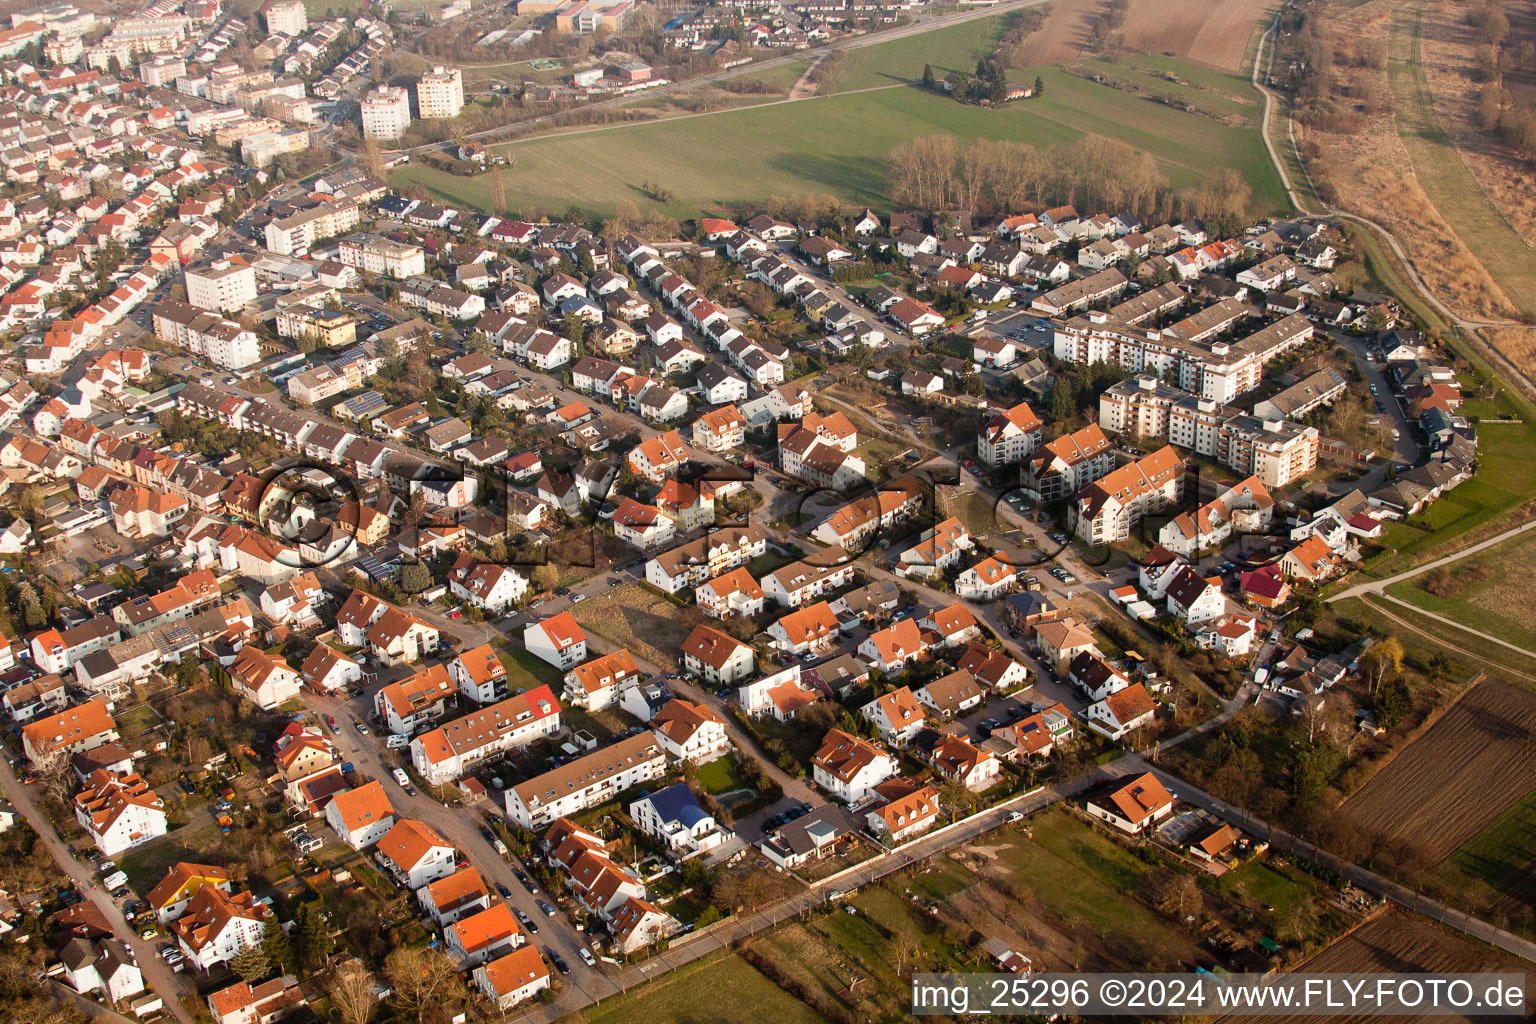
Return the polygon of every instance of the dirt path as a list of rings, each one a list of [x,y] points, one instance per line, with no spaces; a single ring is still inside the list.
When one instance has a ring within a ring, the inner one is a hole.
[[[1460,648],[1453,647],[1443,638],[1412,624],[1384,607],[1378,602],[1362,596],[1362,601],[1369,607],[1400,627],[1437,644],[1455,651],[1458,656],[1472,660],[1495,670],[1504,675],[1517,678],[1536,684],[1536,677],[1510,668],[1503,662],[1490,659]],[[1423,611],[1413,606],[1397,601],[1416,612]]]
[[[1385,594],[1386,588],[1440,567],[1454,563],[1466,557],[1518,536],[1536,527],[1536,520],[1532,520],[1481,542],[1444,557],[1379,581],[1353,586],[1327,598],[1325,603],[1332,603],[1353,597],[1361,597],[1367,594]]]
[[[788,99],[792,100],[805,99],[815,94],[818,88],[818,83],[812,80],[813,74],[826,57],[822,55],[816,57],[811,64],[790,89]]]
[[[1325,205],[1321,215],[1358,224],[1378,236],[1390,250],[1417,294],[1457,330],[1458,334],[1494,364],[1529,396],[1536,397],[1536,383],[1478,332],[1480,328],[1519,328],[1525,325],[1509,320],[1492,320],[1465,318],[1454,312],[1429,289],[1402,245],[1392,232],[1374,220]],[[1261,40],[1253,65],[1250,81],[1265,99],[1260,134],[1292,207],[1302,212],[1310,208],[1299,194],[1274,144],[1270,130],[1275,102],[1275,95],[1261,80],[1259,69],[1265,64],[1264,51],[1273,41],[1276,23],[1272,23]],[[1293,126],[1288,124],[1289,137],[1294,148],[1295,140]],[[1297,156],[1304,173],[1310,174]]]

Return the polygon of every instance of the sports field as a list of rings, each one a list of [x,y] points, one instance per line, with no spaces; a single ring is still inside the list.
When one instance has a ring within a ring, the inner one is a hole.
[[[495,148],[516,162],[504,175],[512,213],[523,217],[560,212],[572,205],[603,213],[627,197],[642,209],[658,207],[640,191],[641,182],[657,182],[673,194],[663,211],[676,217],[778,195],[829,193],[850,204],[889,208],[885,158],[895,144],[920,135],[945,131],[961,138],[1016,139],[1044,147],[1097,133],[1154,153],[1174,187],[1188,186],[1216,167],[1235,166],[1250,184],[1258,213],[1284,211],[1283,191],[1250,119],[1226,121],[1180,110],[1049,67],[1040,71],[1046,86],[1043,98],[992,109],[963,105],[907,85],[864,86],[864,90],[647,123],[586,129]],[[390,178],[396,188],[420,184],[449,204],[488,209],[489,179],[466,179],[418,166],[407,166]],[[1232,97],[1252,96],[1240,79],[1230,78],[1231,89],[1211,94],[1211,105],[1233,105]],[[854,77],[888,74],[895,63],[883,60],[854,71]]]

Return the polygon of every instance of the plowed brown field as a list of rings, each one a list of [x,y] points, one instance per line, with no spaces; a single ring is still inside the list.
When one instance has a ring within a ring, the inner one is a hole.
[[[1343,805],[1346,816],[1363,833],[1405,838],[1420,844],[1437,861],[1450,854],[1536,786],[1536,695],[1506,683],[1489,681],[1476,686],[1372,778]]]
[[[1240,70],[1256,23],[1272,16],[1272,4],[1267,0],[1132,0],[1121,34],[1124,48],[1133,52],[1164,53],[1196,61],[1229,71]],[[1084,49],[1088,36],[1089,19],[1104,6],[1103,0],[1052,0],[1050,14],[1041,28],[1027,39],[1023,58],[1030,65],[1067,63],[1092,54]]]
[[[1408,911],[1394,909],[1365,924],[1306,962],[1296,973],[1315,974],[1370,972],[1398,974],[1422,973],[1497,972],[1526,973],[1527,962],[1464,938]],[[1426,1017],[1367,1016],[1344,1013],[1322,1017],[1279,1017],[1248,1018],[1237,1016],[1223,1018],[1224,1024],[1250,1020],[1271,1024],[1326,1020],[1331,1024],[1348,1024],[1355,1021],[1385,1024],[1389,1022],[1426,1021]],[[1455,1015],[1432,1018],[1438,1024],[1474,1019]]]
[[[1235,0],[1132,0],[1122,32],[1124,47],[1133,51],[1172,54],[1233,72],[1241,69],[1256,23],[1273,16],[1270,3]]]

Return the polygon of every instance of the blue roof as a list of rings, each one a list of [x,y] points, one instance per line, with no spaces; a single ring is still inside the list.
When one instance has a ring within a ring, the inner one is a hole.
[[[685,782],[680,782],[645,798],[652,804],[661,820],[668,822],[677,822],[690,829],[698,823],[710,817],[699,805]]]

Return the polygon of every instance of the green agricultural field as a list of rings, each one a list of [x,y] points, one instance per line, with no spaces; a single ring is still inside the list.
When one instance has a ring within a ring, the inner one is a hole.
[[[1388,73],[1395,106],[1397,127],[1420,183],[1436,207],[1517,307],[1527,314],[1536,313],[1536,254],[1485,196],[1435,116],[1430,88],[1423,70],[1422,23],[1424,3],[1395,7],[1390,36]]]
[[[818,1024],[820,1018],[810,1007],[789,995],[736,955],[724,955],[689,965],[665,975],[639,989],[604,1001],[579,1016],[590,1024],[660,1024],[664,1022],[688,1021],[703,1024]]]
[[[922,134],[949,132],[963,138],[1021,139],[1043,147],[1098,133],[1155,153],[1174,187],[1189,186],[1214,167],[1235,166],[1252,186],[1259,211],[1282,211],[1284,195],[1257,131],[1170,108],[1054,69],[1044,69],[1045,96],[994,110],[965,105],[904,85],[653,122],[585,129],[495,148],[517,161],[504,175],[511,212],[524,217],[563,211],[572,205],[599,212],[610,211],[623,199],[679,217],[781,194],[832,193],[850,204],[889,209],[885,157],[896,144]],[[421,166],[407,166],[390,177],[397,189],[420,184],[449,204],[489,209],[489,178],[462,178]],[[640,191],[643,182],[656,182],[672,193],[672,201],[661,208]]]
[[[304,0],[306,12],[311,18],[337,17],[353,14],[361,8],[361,0]]]
[[[1514,916],[1523,910],[1527,922],[1530,909],[1536,906],[1536,830],[1536,792],[1516,803],[1456,851],[1436,869],[1436,878],[1455,891],[1468,893],[1474,905]],[[1528,924],[1522,931],[1529,935],[1531,930]]]
[[[924,64],[931,65],[936,76],[942,77],[950,72],[973,73],[978,57],[989,55],[1005,24],[1004,17],[989,17],[915,35],[885,43],[849,51],[833,85],[833,91],[845,91],[921,81]]]

